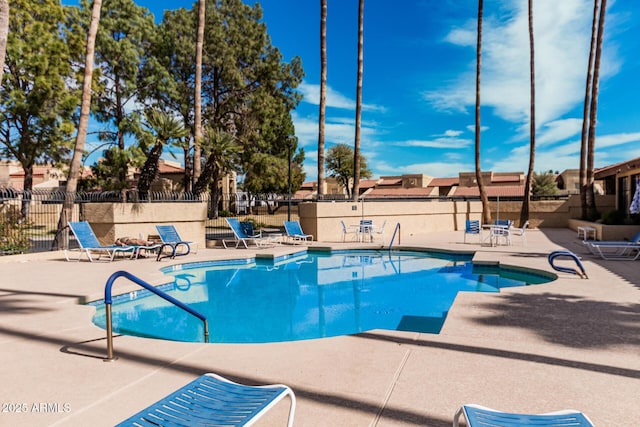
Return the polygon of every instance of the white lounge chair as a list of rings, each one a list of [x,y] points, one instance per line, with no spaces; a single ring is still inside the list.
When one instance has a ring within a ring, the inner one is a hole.
[[[179,426],[249,426],[253,424],[269,410],[285,397],[289,396],[291,400],[287,427],[292,427],[295,413],[296,400],[294,392],[287,386],[282,384],[255,386],[239,384],[213,373],[207,373],[117,425],[118,426],[160,426],[164,425]]]
[[[79,256],[73,260],[79,261],[85,253],[89,261],[99,260],[102,255],[106,255],[112,262],[117,253],[128,254],[128,258],[132,258],[137,252],[136,246],[104,245],[100,244],[96,236],[89,223],[85,221],[79,222],[69,222],[68,225],[75,237],[79,245]],[[71,261],[70,254],[71,250],[66,249],[64,252],[67,261]],[[93,258],[92,254],[97,254],[97,258]]]
[[[542,414],[519,414],[502,412],[482,406],[474,404],[467,404],[458,409],[454,417],[453,423],[453,427],[459,427],[459,417],[464,414],[468,427],[486,427],[490,426],[511,427],[541,426],[542,427],[593,427],[593,424],[586,415],[579,411],[573,410],[564,410]]]

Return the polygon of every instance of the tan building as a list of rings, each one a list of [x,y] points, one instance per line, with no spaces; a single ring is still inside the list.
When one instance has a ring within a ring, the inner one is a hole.
[[[594,179],[602,181],[603,190],[606,195],[616,195],[616,209],[623,212],[629,213],[629,208],[640,177],[640,157],[618,163],[595,170]]]

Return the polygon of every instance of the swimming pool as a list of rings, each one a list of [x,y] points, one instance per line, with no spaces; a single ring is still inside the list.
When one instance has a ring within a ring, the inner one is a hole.
[[[257,343],[301,340],[350,334],[378,329],[439,333],[457,293],[461,291],[482,292],[498,292],[502,288],[547,283],[556,277],[545,273],[487,266],[473,266],[470,255],[427,252],[341,251],[337,252],[307,252],[275,261],[256,259],[192,263],[169,267],[162,270],[166,275],[173,277],[173,282],[160,288],[167,293],[205,315],[209,321],[210,343]],[[201,321],[151,293],[143,290],[113,298],[113,328],[116,333],[181,341],[203,342],[203,325]],[[95,304],[97,309],[93,323],[105,328],[104,304]]]

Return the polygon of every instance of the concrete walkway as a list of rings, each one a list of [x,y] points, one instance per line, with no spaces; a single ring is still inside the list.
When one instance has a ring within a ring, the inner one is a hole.
[[[474,261],[518,265],[552,272],[545,257],[550,251],[566,247],[582,256],[589,280],[558,272],[559,280],[543,285],[505,289],[499,294],[459,293],[442,331],[439,335],[376,330],[356,335],[287,343],[244,345],[183,343],[123,336],[113,340],[118,361],[105,363],[106,347],[105,332],[90,323],[94,309],[77,302],[101,298],[106,280],[113,271],[124,269],[156,285],[168,280],[157,270],[176,261],[157,263],[153,260],[117,261],[112,263],[66,262],[61,253],[0,257],[0,426],[112,426],[203,373],[214,372],[246,384],[285,383],[295,391],[298,401],[295,426],[450,426],[454,412],[460,404],[472,402],[502,410],[535,413],[571,408],[584,411],[598,427],[640,426],[640,261],[603,261],[587,254],[574,232],[567,229],[528,230],[526,247],[516,238],[512,247],[487,247],[463,242],[462,232],[402,237],[402,245],[477,252]],[[254,255],[252,250],[202,249],[188,261]],[[268,414],[258,426],[286,425],[287,399]],[[290,247],[260,250],[286,252]],[[115,289],[125,291],[128,285],[117,285]]]

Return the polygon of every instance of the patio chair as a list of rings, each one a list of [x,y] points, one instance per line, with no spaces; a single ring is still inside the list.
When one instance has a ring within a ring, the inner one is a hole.
[[[372,226],[371,231],[371,241],[375,241],[378,237],[383,245],[384,243],[384,230],[387,222],[385,219],[380,227],[375,226]]]
[[[504,244],[510,246],[512,242],[511,239],[511,232],[513,221],[509,220],[504,220],[496,219],[494,222],[494,227],[490,228],[492,242],[495,242],[496,246],[500,245],[500,239],[504,240]]]
[[[340,220],[342,231],[342,242],[346,242],[346,240],[347,236],[351,234],[353,235],[353,239],[354,241],[358,239],[359,234],[357,229],[353,227],[349,227],[345,224],[343,220]]]
[[[174,225],[156,225],[155,227],[162,242],[162,246],[160,247],[158,255],[156,259],[159,261],[164,258],[174,258],[177,256],[185,256],[191,253],[193,242],[183,240],[178,233]],[[169,253],[165,252],[165,249],[169,249]]]
[[[523,225],[521,228],[515,227],[510,227],[509,232],[510,230],[510,234],[517,236],[521,236],[523,244],[526,244],[526,237],[525,232],[529,225],[529,221],[527,220]]]
[[[242,223],[236,218],[224,218],[230,227],[234,235],[235,248],[238,248],[241,242],[247,250],[251,241],[257,247],[262,247],[271,246],[275,243],[269,239],[263,238],[261,233],[247,234],[246,229],[246,225],[243,227]],[[227,243],[230,240],[222,239],[222,241],[224,248],[228,248]]]
[[[97,260],[103,255],[107,255],[109,261],[113,261],[114,257],[118,254],[128,254],[131,259],[136,253],[136,246],[108,245],[101,245],[97,238],[89,223],[85,221],[79,222],[69,222],[68,225],[79,245],[79,255],[75,261],[79,261],[85,253],[90,262]],[[71,260],[69,256],[71,250],[64,249],[65,257],[67,261]],[[97,254],[97,258],[93,258],[92,253]]]
[[[313,235],[304,233],[299,222],[300,221],[284,221],[284,226],[287,236],[288,240],[295,244],[304,243],[313,240]]]
[[[458,409],[454,417],[453,423],[453,427],[459,427],[459,417],[464,414],[468,427],[494,426],[511,427],[539,426],[548,427],[592,427],[594,426],[590,419],[580,411],[572,410],[564,410],[542,414],[519,414],[502,412],[478,405],[472,404],[467,404]]]
[[[469,234],[473,235],[477,235],[478,237],[479,243],[481,238],[480,221],[478,220],[466,220],[465,226],[464,237],[464,243],[466,243],[466,236]]]
[[[370,242],[374,241],[373,240],[373,220],[369,219],[361,219],[359,223],[359,240],[364,242],[366,236]]]
[[[198,378],[120,423],[116,426],[157,426],[164,425],[179,426],[204,425],[249,426],[253,424],[285,397],[289,396],[291,400],[288,419],[288,427],[292,427],[295,413],[296,400],[294,392],[286,385],[280,384],[257,386],[252,386],[236,383],[221,376],[212,373],[208,373]]]

